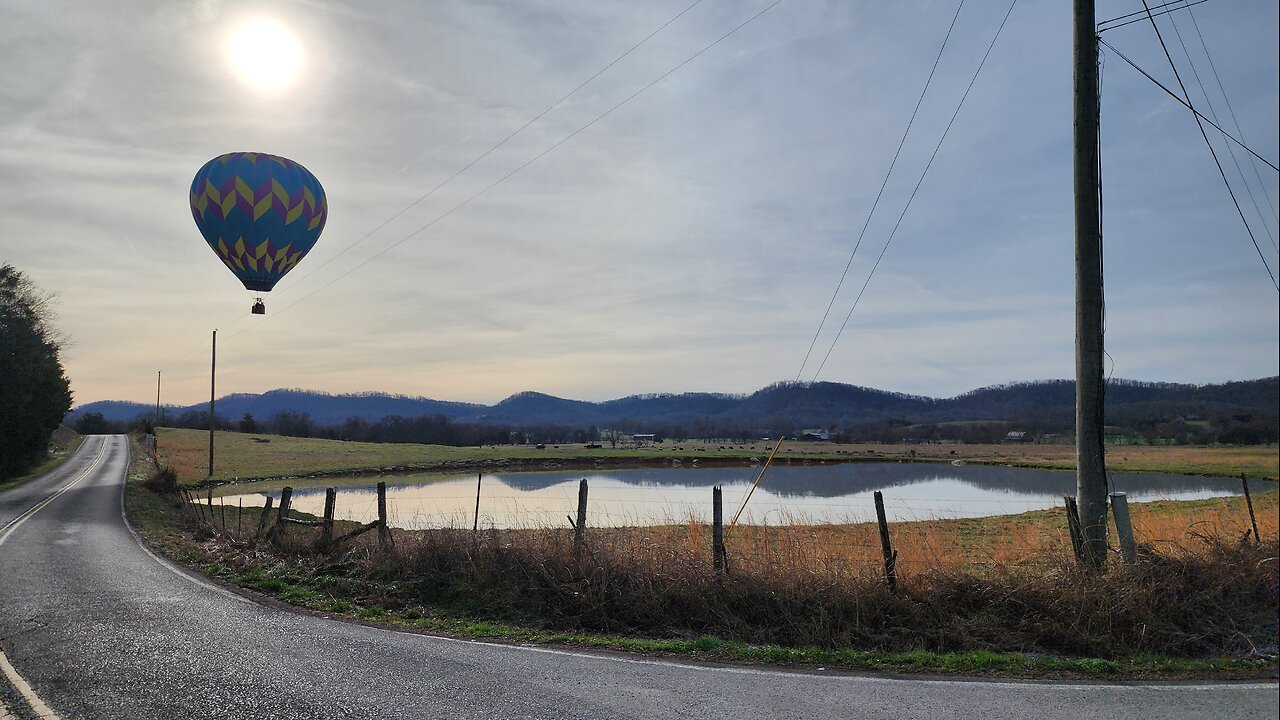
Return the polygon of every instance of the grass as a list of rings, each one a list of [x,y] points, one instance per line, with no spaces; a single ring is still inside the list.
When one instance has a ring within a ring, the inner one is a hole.
[[[689,442],[639,448],[587,449],[580,445],[549,446],[541,450],[528,446],[459,447],[412,444],[365,443],[226,432],[216,432],[213,484],[235,480],[432,470],[519,469],[604,465],[654,465],[676,459],[686,462],[743,464],[763,459],[771,448],[769,443],[741,444]],[[1056,469],[1075,468],[1074,447],[1062,445],[844,445],[822,443],[784,443],[775,462],[921,461],[982,463]],[[1280,456],[1276,446],[1242,447],[1121,446],[1109,449],[1108,468],[1117,471],[1145,471],[1277,479]],[[160,458],[175,469],[181,482],[190,487],[207,481],[208,431],[162,428],[158,432]]]
[[[900,566],[911,572],[948,571],[1033,563],[1058,554],[1070,544],[1062,509],[1051,509],[1001,516],[894,523],[890,530]],[[873,523],[841,525],[781,526],[750,526],[737,529],[730,542],[738,554],[769,562],[768,558],[784,558],[788,563],[804,557],[809,563],[872,566],[883,563],[878,527]],[[1154,550],[1174,553],[1206,536],[1239,540],[1250,531],[1250,521],[1244,497],[1224,497],[1199,500],[1134,503],[1130,507],[1137,539]],[[1280,528],[1280,495],[1274,486],[1254,496],[1255,513],[1262,538],[1274,540]],[[1119,544],[1112,525],[1111,546]]]
[[[147,468],[131,473],[128,510],[150,542],[171,556],[225,580],[314,611],[464,637],[600,648],[740,663],[1026,677],[1165,678],[1274,677],[1277,575],[1276,492],[1260,493],[1255,502],[1265,535],[1262,546],[1238,540],[1246,516],[1236,499],[1134,504],[1139,536],[1147,545],[1137,566],[1114,565],[1105,575],[1081,571],[1068,560],[1060,513],[1045,511],[995,518],[894,524],[891,529],[900,554],[900,591],[890,593],[880,577],[878,537],[871,525],[747,528],[730,538],[731,574],[719,577],[711,570],[706,526],[695,524],[589,531],[587,550],[575,552],[569,532],[557,530],[483,532],[479,537],[460,530],[396,531],[395,550],[381,550],[373,532],[330,554],[316,550],[314,528],[290,528],[278,545],[254,541],[250,535],[196,521],[182,504],[143,489]],[[244,528],[256,527],[258,508],[245,508]]]
[[[358,621],[407,628],[465,638],[523,644],[551,645],[610,650],[720,662],[827,669],[975,675],[999,677],[1042,678],[1181,679],[1194,678],[1237,679],[1274,677],[1274,658],[1215,657],[1192,659],[1156,653],[1140,653],[1118,658],[1071,657],[1038,653],[1000,652],[983,649],[942,652],[922,649],[899,651],[749,643],[706,634],[683,638],[654,638],[595,632],[567,631],[457,617],[431,608],[387,606],[370,597],[345,599],[335,583],[281,564],[247,571],[216,562],[205,562],[199,567],[210,575],[316,612],[344,616]]]
[[[650,462],[673,455],[636,450],[586,450],[580,445],[550,446],[543,450],[528,446],[460,447],[398,443],[367,443],[228,432],[215,433],[215,483],[237,480],[379,472],[463,469],[495,467],[544,467],[584,460],[589,464],[597,460],[604,462]],[[181,482],[189,486],[206,481],[208,462],[208,431],[161,428],[159,432],[159,452],[161,460],[175,469]],[[719,459],[747,460],[754,454],[745,450],[716,454]],[[690,449],[682,456],[691,459],[704,459],[707,455]]]
[[[64,427],[55,434],[53,441],[53,450],[44,461],[26,474],[6,480],[0,481],[0,492],[16,487],[54,470],[74,454],[83,442],[84,437]]]

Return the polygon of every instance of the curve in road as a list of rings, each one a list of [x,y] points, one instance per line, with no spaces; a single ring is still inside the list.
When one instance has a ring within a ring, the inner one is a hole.
[[[0,648],[17,677],[59,718],[566,718],[851,718],[1072,718],[1250,718],[1275,716],[1275,684],[1095,685],[874,677],[822,672],[791,672],[695,665],[631,657],[474,642],[381,629],[260,605],[197,578],[144,550],[122,517],[122,488],[130,457],[126,437],[91,437],[71,460],[53,473],[0,496],[0,618]],[[20,718],[39,716],[10,680],[0,682],[0,708]]]

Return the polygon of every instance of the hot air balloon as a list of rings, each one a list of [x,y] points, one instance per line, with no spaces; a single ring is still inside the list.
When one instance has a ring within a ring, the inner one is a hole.
[[[320,236],[327,218],[327,203],[322,185],[305,167],[284,157],[254,152],[234,152],[221,155],[207,162],[196,174],[191,187],[190,203],[195,223],[208,244],[248,291],[267,292],[306,255]],[[265,314],[265,306],[259,296],[252,309],[252,314]]]

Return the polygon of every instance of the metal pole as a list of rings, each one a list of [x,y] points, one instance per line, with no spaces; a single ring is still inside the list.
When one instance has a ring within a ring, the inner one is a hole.
[[[1099,130],[1098,51],[1094,0],[1074,0],[1074,157],[1076,310],[1075,327],[1076,353],[1076,418],[1077,500],[1080,519],[1084,561],[1094,567],[1103,567],[1106,561],[1108,503],[1103,441],[1104,423],[1103,392],[1103,301],[1102,242],[1099,207],[1099,177],[1098,136]]]
[[[208,466],[209,470],[208,474],[210,478],[213,476],[214,468],[214,431],[215,389],[216,367],[216,329],[214,329],[212,339],[211,366],[211,384],[209,422],[209,453]]]

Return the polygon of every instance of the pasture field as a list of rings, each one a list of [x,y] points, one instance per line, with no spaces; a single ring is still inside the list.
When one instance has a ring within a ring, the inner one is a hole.
[[[579,444],[549,445],[542,450],[529,445],[465,447],[411,444],[365,443],[220,431],[215,434],[214,484],[235,480],[436,470],[515,469],[541,469],[603,465],[655,465],[672,461],[731,464],[765,460],[774,443],[675,442],[639,447],[588,449]],[[888,461],[924,461],[993,464],[1056,469],[1075,468],[1074,447],[1066,445],[1011,444],[1005,445],[898,445],[784,442],[775,462]],[[1119,471],[1142,471],[1277,479],[1280,474],[1280,452],[1276,446],[1237,447],[1215,446],[1150,446],[1128,445],[1108,448],[1108,469]],[[184,484],[201,484],[207,480],[208,431],[162,428],[158,432],[158,458],[173,467]]]
[[[129,512],[150,544],[173,558],[233,584],[319,612],[436,633],[522,643],[549,643],[692,657],[719,662],[786,664],[910,672],[956,672],[1024,677],[1199,678],[1266,678],[1274,676],[1275,554],[1280,527],[1280,498],[1273,484],[1259,482],[1254,497],[1262,542],[1245,539],[1250,526],[1243,497],[1131,504],[1140,553],[1138,565],[1126,566],[1115,556],[1104,574],[1074,565],[1062,508],[1002,516],[892,523],[889,528],[898,557],[898,590],[886,588],[876,524],[739,526],[728,533],[729,574],[712,570],[709,526],[681,518],[657,527],[588,528],[581,552],[567,527],[504,531],[459,529],[392,531],[394,545],[382,548],[376,533],[368,533],[329,551],[317,544],[318,528],[294,526],[272,538],[255,534],[260,508],[197,510],[175,496],[146,490],[143,481],[156,472],[147,455],[138,452],[127,489]],[[458,460],[420,445],[412,462]],[[327,458],[324,441],[297,441],[311,450],[310,461]],[[348,532],[356,523],[337,521],[336,533]],[[506,460],[523,456],[495,454],[488,459]]]

